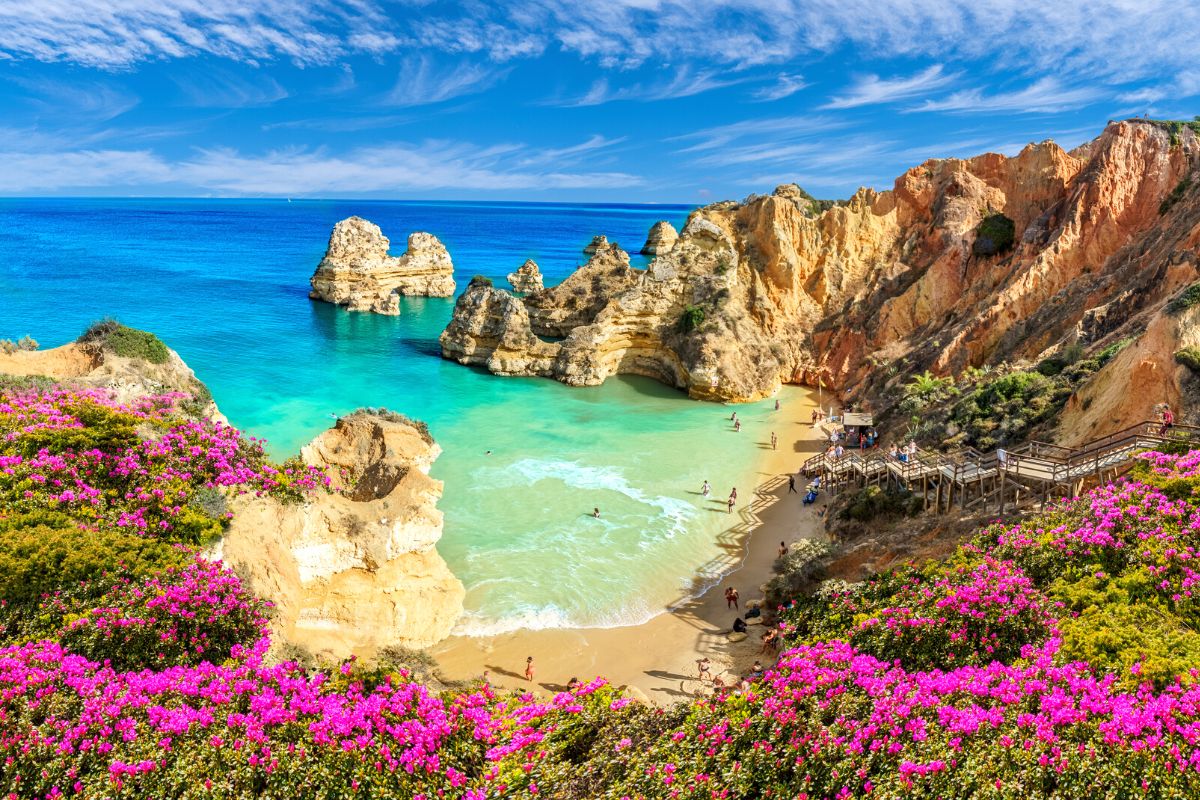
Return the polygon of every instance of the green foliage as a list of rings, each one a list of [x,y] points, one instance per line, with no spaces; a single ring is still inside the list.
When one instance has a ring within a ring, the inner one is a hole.
[[[954,379],[950,377],[937,377],[927,370],[923,373],[913,376],[905,387],[905,394],[900,408],[908,413],[918,411],[932,403],[936,403],[958,394]]]
[[[152,333],[128,327],[113,319],[106,319],[92,324],[78,339],[79,343],[96,345],[111,352],[117,356],[143,360],[153,364],[163,364],[169,360],[170,353],[165,344]]]
[[[17,348],[22,351],[30,352],[38,350],[40,346],[38,342],[29,335],[24,335],[17,343]]]
[[[1200,374],[1200,348],[1194,347],[1188,347],[1177,351],[1174,355],[1176,362],[1187,367],[1195,373]]]
[[[493,287],[494,283],[492,279],[483,275],[474,275],[471,279],[467,288],[480,287]]]
[[[1015,226],[1014,221],[1001,213],[993,213],[985,216],[976,229],[976,235],[972,250],[978,256],[989,256],[1004,252],[1013,246],[1015,239]]]
[[[10,355],[18,351],[18,344],[9,339],[0,339],[0,352]]]
[[[1185,289],[1166,304],[1165,309],[1168,313],[1174,314],[1178,314],[1200,303],[1200,281],[1191,285]]]
[[[46,391],[60,383],[50,376],[38,375],[12,375],[0,373],[0,393],[29,390]]]
[[[1186,129],[1192,130],[1196,135],[1200,136],[1200,116],[1190,121],[1186,120],[1147,120],[1150,122],[1166,130],[1169,134],[1170,145],[1173,147],[1180,145],[1182,132]]]
[[[54,595],[85,605],[102,595],[108,586],[107,580],[118,575],[135,579],[187,563],[193,558],[189,550],[151,537],[143,537],[106,527],[95,531],[83,531],[66,515],[53,512],[39,512],[0,519],[0,602],[9,618],[8,628],[0,638],[19,639],[52,633],[60,621],[57,614],[49,613],[42,603],[44,597]]]
[[[1134,337],[1128,337],[1112,343],[1101,350],[1096,354],[1095,358],[1099,366],[1103,366],[1122,350],[1134,341]]]
[[[1183,198],[1192,185],[1192,177],[1190,174],[1184,176],[1168,195],[1161,201],[1159,209],[1160,215],[1164,215]]]
[[[778,559],[775,564],[775,575],[769,583],[766,592],[768,605],[777,605],[795,596],[803,591],[822,575],[830,548],[827,543],[812,539],[802,539],[791,546],[786,555]]]
[[[985,449],[1020,440],[1034,427],[1054,414],[1070,394],[1070,387],[1066,381],[1054,379],[1038,372],[1012,372],[979,385],[956,404],[951,413],[951,418],[964,434],[962,443]]]
[[[705,311],[701,306],[695,305],[688,305],[682,313],[678,323],[679,330],[685,333],[691,332],[700,326],[705,321]]]
[[[869,522],[882,518],[894,518],[917,515],[922,511],[922,499],[907,490],[885,489],[875,486],[867,486],[855,492],[850,499],[848,504],[842,512],[843,518],[862,522]]]

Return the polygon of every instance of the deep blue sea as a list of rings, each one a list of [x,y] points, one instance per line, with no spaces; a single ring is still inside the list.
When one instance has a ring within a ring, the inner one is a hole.
[[[331,416],[362,406],[384,406],[426,421],[444,451],[431,473],[444,482],[445,535],[438,548],[469,590],[461,632],[479,634],[524,627],[621,624],[644,620],[679,598],[697,570],[720,554],[715,540],[730,520],[694,493],[707,478],[722,498],[734,484],[750,489],[758,439],[765,438],[767,403],[738,410],[747,429],[735,440],[722,423],[729,414],[646,379],[618,378],[596,388],[573,389],[546,379],[501,378],[442,360],[437,340],[453,309],[453,299],[402,299],[401,317],[355,314],[307,299],[308,279],[322,256],[334,222],[355,214],[379,224],[400,255],[411,231],[437,234],[452,255],[460,291],[475,273],[493,278],[499,287],[526,258],[536,259],[551,286],[583,262],[582,246],[601,232],[636,253],[653,223],[664,218],[682,229],[689,207],[660,206],[169,199],[0,199],[0,337],[31,335],[47,348],[75,339],[95,319],[109,316],[156,333],[196,371],[233,424],[267,440],[276,455],[289,455],[331,423]]]

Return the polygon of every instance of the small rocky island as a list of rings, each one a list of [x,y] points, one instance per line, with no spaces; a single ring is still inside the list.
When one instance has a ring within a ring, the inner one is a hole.
[[[537,264],[533,259],[527,259],[523,265],[516,271],[508,274],[507,278],[514,291],[519,293],[528,294],[540,291],[544,289],[543,277]]]
[[[352,311],[364,311],[390,315],[399,315],[399,295],[442,297],[452,296],[455,290],[454,269],[449,253],[436,236],[422,232],[409,234],[406,253],[399,257],[389,255],[390,241],[374,223],[353,215],[334,226],[325,255],[311,278],[310,298],[332,303]]]

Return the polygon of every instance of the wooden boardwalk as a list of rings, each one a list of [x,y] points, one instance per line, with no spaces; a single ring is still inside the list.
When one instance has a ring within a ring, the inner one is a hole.
[[[958,508],[993,508],[1000,513],[1034,503],[1044,504],[1056,497],[1075,497],[1087,488],[1115,478],[1131,465],[1138,453],[1166,446],[1200,448],[1200,427],[1176,424],[1163,433],[1161,423],[1147,421],[1072,449],[1038,441],[985,453],[969,448],[947,453],[920,450],[905,462],[878,450],[847,449],[840,458],[823,453],[806,460],[801,470],[807,477],[820,477],[823,488],[835,492],[872,485],[906,489],[923,498],[925,509],[938,513]]]

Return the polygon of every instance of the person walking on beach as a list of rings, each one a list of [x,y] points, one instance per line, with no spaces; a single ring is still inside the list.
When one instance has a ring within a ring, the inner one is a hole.
[[[795,475],[789,475],[788,480],[788,493],[797,493]]]
[[[525,678],[528,682],[532,682],[535,673],[533,661],[533,657],[529,656],[526,661],[524,673]]]
[[[711,680],[710,667],[710,661],[706,656],[696,661],[698,673],[698,678],[701,682]]]
[[[778,558],[783,558],[787,556],[788,552],[788,548],[785,542],[781,541],[779,546],[778,553]]]
[[[732,495],[727,502],[727,513],[731,515],[735,505],[735,499]]]
[[[739,605],[739,598],[740,596],[736,588],[730,587],[726,591],[727,607],[731,607],[736,610],[740,610]]]
[[[774,408],[775,411],[779,411],[781,407],[780,402],[781,401],[777,398],[775,401]]]
[[[704,497],[708,497],[712,488],[709,483],[706,479],[703,483],[701,495]]]
[[[773,431],[771,434],[771,446],[772,450],[777,450],[777,436]]]

